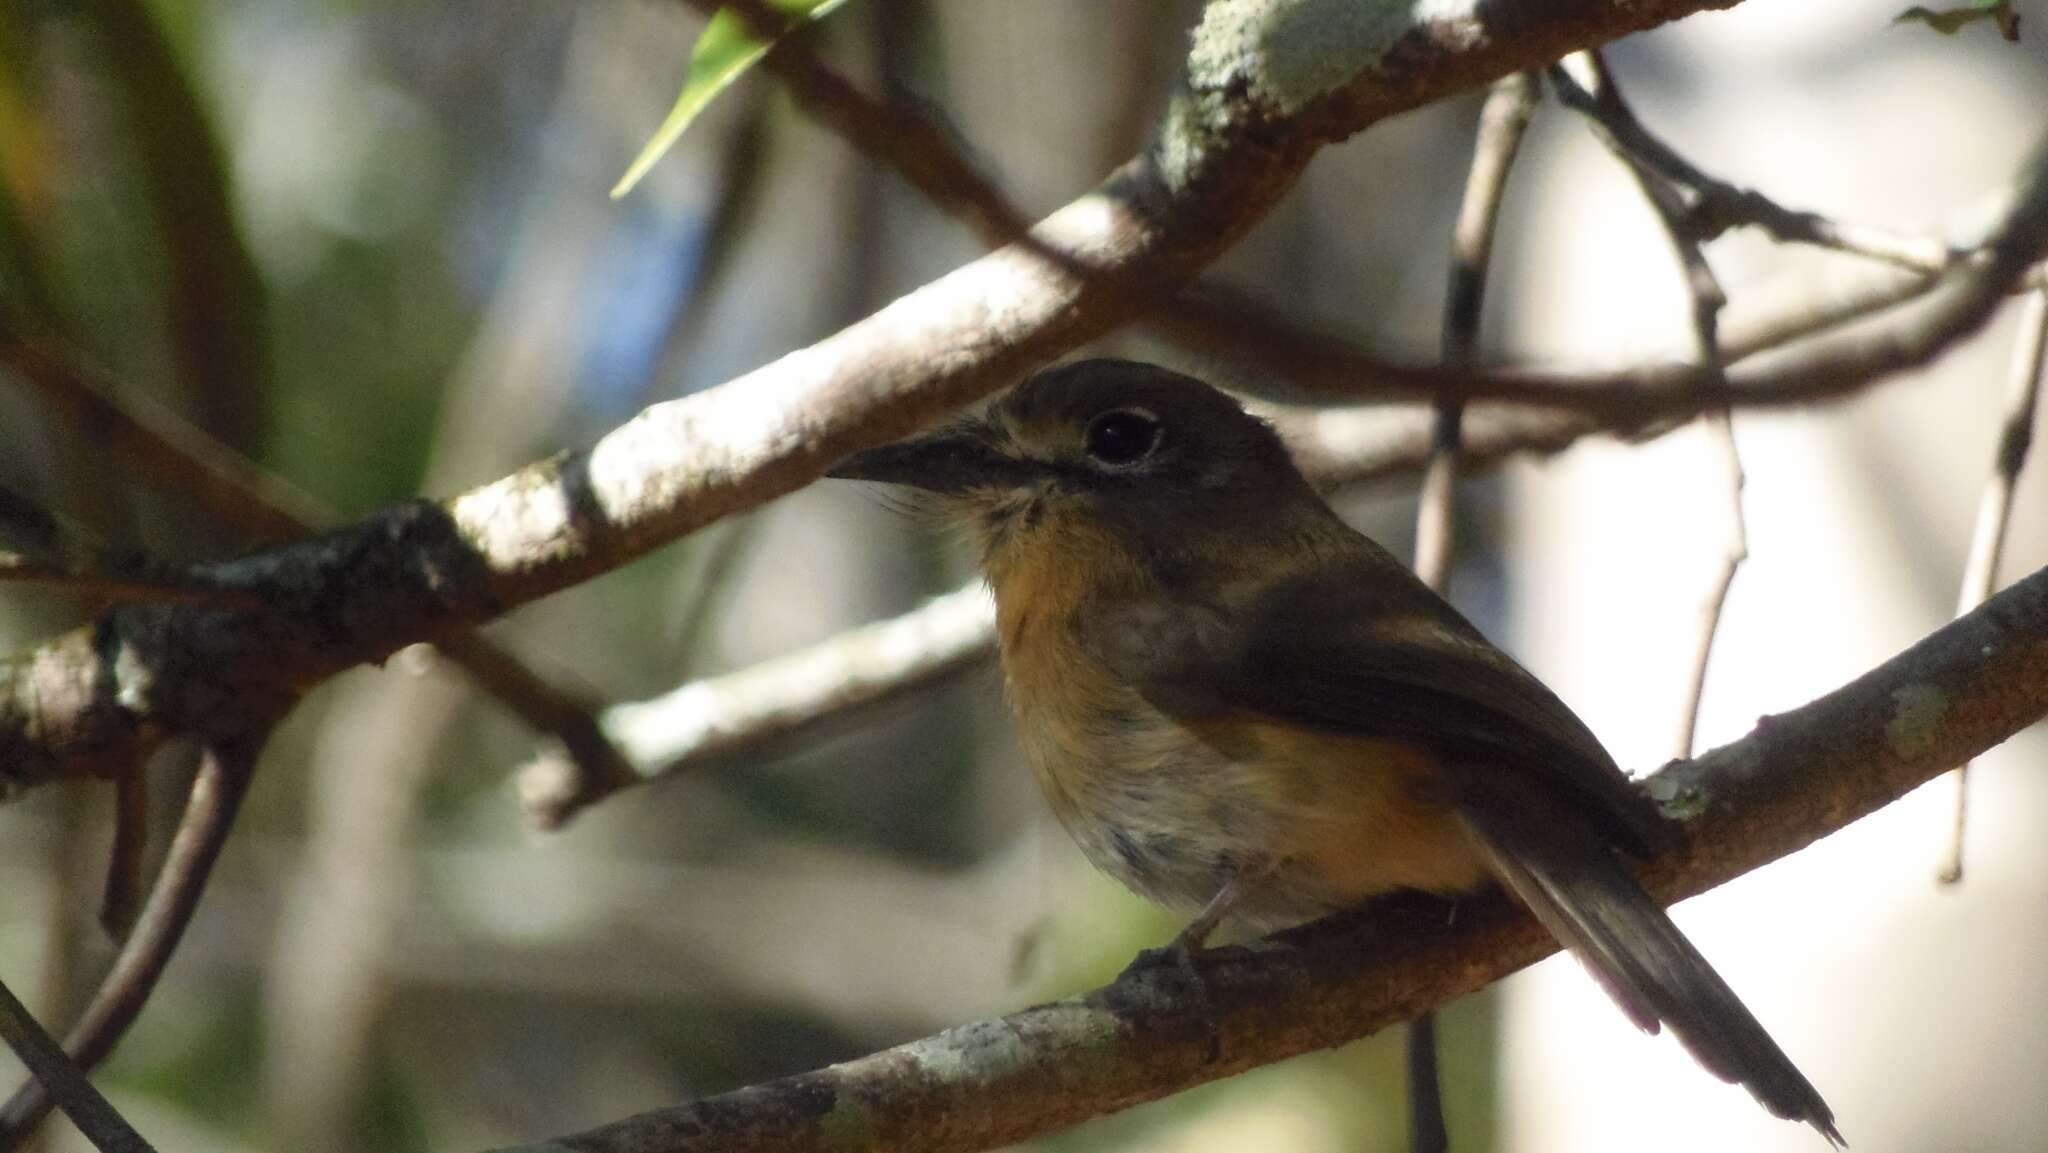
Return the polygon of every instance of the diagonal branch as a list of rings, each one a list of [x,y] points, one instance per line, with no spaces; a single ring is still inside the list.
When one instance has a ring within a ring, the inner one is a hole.
[[[1445,924],[1439,907],[1392,901],[1282,935],[1291,948],[1229,948],[1203,954],[1209,1016],[1179,995],[1176,975],[1149,969],[1087,994],[966,1026],[841,1065],[642,1115],[505,1153],[795,1153],[917,1149],[925,1153],[966,1153],[1012,1143],[1255,1067],[1364,1036],[1488,983],[1557,949],[1554,940],[1502,898],[1463,906],[1455,924]],[[1665,900],[1692,895],[1804,847],[2048,715],[2048,569],[2025,578],[1859,679],[1803,707],[1767,719],[1744,739],[1649,777],[1647,788],[1689,831],[1686,846],[1644,867],[1645,882]]]
[[[143,1007],[189,923],[246,793],[262,743],[261,737],[208,747],[193,783],[185,812],[152,890],[111,968],[63,1046],[76,1064],[89,1070],[103,1060]],[[30,1081],[0,1107],[0,1151],[16,1149],[53,1106],[52,1094],[40,1081]]]
[[[154,1153],[153,1149],[100,1092],[6,985],[0,982],[0,1038],[10,1046],[33,1076],[101,1153]]]
[[[879,705],[983,662],[994,650],[994,613],[986,592],[978,580],[898,617],[845,632],[816,645],[726,674],[689,682],[655,699],[608,708],[600,721],[604,731],[639,769],[626,780],[594,782],[543,756],[520,771],[516,788],[531,820],[542,828],[556,828],[578,811],[622,788],[760,748],[765,742],[801,736],[861,708]]]

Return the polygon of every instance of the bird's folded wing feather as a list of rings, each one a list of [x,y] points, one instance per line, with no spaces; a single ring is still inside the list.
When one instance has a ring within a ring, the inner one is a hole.
[[[1084,614],[1082,636],[1092,654],[1164,712],[1186,718],[1242,712],[1329,731],[1415,743],[1444,759],[1486,771],[1513,772],[1547,782],[1619,845],[1641,854],[1671,843],[1673,828],[1615,764],[1584,724],[1548,688],[1495,647],[1395,561],[1385,567],[1338,565],[1236,596],[1163,596],[1104,603]]]

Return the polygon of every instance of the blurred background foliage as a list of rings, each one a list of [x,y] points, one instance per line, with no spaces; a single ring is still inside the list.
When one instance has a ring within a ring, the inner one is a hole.
[[[415,493],[446,494],[598,433],[649,402],[707,387],[819,337],[976,254],[973,239],[751,76],[717,101],[625,200],[605,196],[674,99],[698,21],[680,6],[643,0],[8,0],[0,12],[0,321],[97,369],[130,402],[174,413],[261,462],[343,518]],[[462,1150],[538,1137],[821,1064],[1105,980],[1174,923],[1090,875],[1039,809],[988,669],[842,728],[827,741],[752,757],[613,799],[545,838],[524,830],[505,775],[532,754],[532,736],[430,655],[410,652],[320,688],[280,734],[192,934],[106,1077],[117,1101],[163,1149]],[[820,485],[529,610],[492,630],[546,675],[607,700],[634,700],[909,607],[968,573],[953,543],[846,488]],[[1038,213],[1081,193],[1142,144],[1199,10],[1186,0],[859,0],[824,23],[828,54],[866,86],[929,99],[1018,201]],[[1217,274],[1393,353],[1433,357],[1448,233],[1470,148],[1477,95],[1400,117],[1330,155]],[[1770,74],[1812,84],[1795,121],[1905,62],[1925,77],[1986,73],[2042,97],[2039,50],[1886,32],[1883,6],[1859,5],[1827,35],[1780,36],[1780,4],[1734,33],[1665,32],[1618,46],[1612,60],[1647,113],[1687,112]],[[1399,1037],[1387,1036],[1243,1077],[1043,1141],[1046,1149],[1399,1149]],[[92,911],[109,832],[106,790],[67,785],[0,810],[0,972],[52,1021],[66,1021],[110,958]],[[98,541],[178,559],[220,556],[257,543],[115,453],[20,381],[0,375],[0,481]],[[1493,994],[1450,1007],[1445,1042],[1453,1140],[1468,1153],[1495,1147],[1501,1083]],[[1492,633],[1513,635],[1516,592],[1499,550],[1511,491],[1492,477],[1469,485],[1454,599]],[[16,650],[86,617],[74,597],[10,588],[0,600],[0,644]],[[1578,276],[1572,259],[1534,239],[1546,212],[1514,193],[1500,261]],[[1357,521],[1399,554],[1411,543],[1412,497],[1404,490],[1347,497]],[[1489,304],[1491,350],[1557,357],[1571,350],[1518,316],[1511,287]],[[1681,333],[1675,306],[1663,329],[1616,317],[1595,347],[1609,363]],[[1742,169],[1742,146],[1706,131],[1711,158],[1801,204],[1826,192]],[[1556,169],[1576,146],[1547,110],[1527,164]],[[170,754],[154,769],[167,813],[192,765]],[[1907,224],[1939,223],[1947,194],[1910,206]],[[1130,336],[1107,347],[1169,355]]]

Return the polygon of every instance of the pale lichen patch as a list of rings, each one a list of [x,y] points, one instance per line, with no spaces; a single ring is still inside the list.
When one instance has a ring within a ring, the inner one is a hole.
[[[1189,83],[1195,90],[1220,92],[1241,89],[1268,114],[1291,115],[1362,74],[1378,70],[1388,51],[1416,27],[1444,20],[1471,18],[1474,6],[1469,0],[1217,0],[1206,8],[1189,56]]]
[[[1709,798],[1706,791],[1693,784],[1683,783],[1667,775],[1658,775],[1643,782],[1643,787],[1665,817],[1681,822],[1690,821],[1704,812],[1708,807]]]
[[[819,1131],[829,1149],[840,1150],[868,1149],[875,1145],[877,1128],[875,1118],[865,1105],[845,1094],[836,1096],[833,1108],[819,1120]]]
[[[1891,694],[1893,706],[1885,728],[1887,742],[1894,755],[1905,760],[1916,759],[1933,746],[1937,740],[1939,727],[1949,708],[1949,696],[1939,686],[1922,683],[1913,683],[1894,689]]]
[[[1028,1040],[1011,1020],[999,1019],[953,1029],[910,1046],[909,1055],[926,1075],[938,1081],[972,1084],[994,1082],[1016,1074],[1027,1066],[1047,1060],[1050,1054],[1044,1043]],[[1034,1036],[1044,1038],[1065,1053],[1094,1051],[1116,1039],[1122,1024],[1114,1014],[1075,1000],[1034,1011]]]

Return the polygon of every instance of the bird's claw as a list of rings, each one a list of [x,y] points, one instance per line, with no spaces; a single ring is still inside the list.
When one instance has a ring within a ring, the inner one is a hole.
[[[1186,986],[1190,1000],[1206,1031],[1208,1043],[1207,1060],[1213,1062],[1220,1058],[1221,1030],[1206,982],[1196,962],[1196,955],[1201,949],[1183,935],[1166,945],[1141,950],[1119,975],[1119,981],[1155,970],[1170,968],[1177,973]]]

